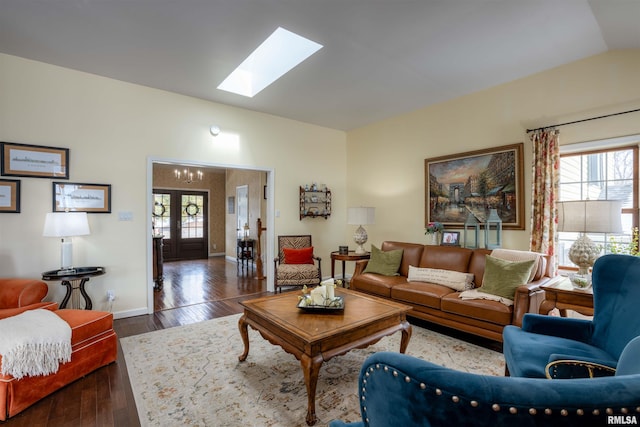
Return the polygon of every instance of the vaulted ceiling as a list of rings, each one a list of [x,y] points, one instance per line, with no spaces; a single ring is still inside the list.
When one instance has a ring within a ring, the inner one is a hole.
[[[487,88],[597,54],[616,49],[640,48],[640,0],[219,0],[1,0],[0,5],[0,52],[130,82],[337,129],[347,130]],[[216,89],[220,82],[277,27],[282,27],[322,44],[324,48],[253,98],[247,98]]]

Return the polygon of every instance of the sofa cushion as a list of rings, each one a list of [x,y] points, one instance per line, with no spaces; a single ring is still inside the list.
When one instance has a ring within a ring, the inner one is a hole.
[[[414,282],[409,282],[402,284],[398,284],[391,288],[391,297],[395,300],[414,305],[419,305],[439,309],[441,308],[441,300],[444,296],[452,293],[454,291],[450,288],[445,286],[432,283]]]
[[[86,310],[62,309],[54,312],[69,324],[72,330],[71,343],[73,347],[86,341],[90,340],[103,333],[112,332],[113,326],[113,315],[109,312]]]
[[[398,271],[402,259],[403,251],[402,249],[383,251],[379,249],[374,245],[372,245],[371,255],[370,259],[365,268],[364,273],[374,273],[386,276],[395,276],[399,275]]]
[[[410,266],[409,269],[408,282],[423,282],[439,284],[455,290],[461,291],[473,288],[473,274],[443,269],[425,268]]]
[[[469,262],[473,253],[473,249],[447,246],[426,246],[422,254],[420,262],[418,266],[424,268],[433,268],[449,270],[468,273]]]
[[[371,294],[388,298],[391,297],[391,289],[396,286],[407,283],[405,276],[386,276],[375,274],[367,273],[356,276],[352,279],[350,286],[355,290]]]
[[[482,286],[479,291],[499,296],[510,299],[514,298],[516,288],[521,285],[526,284],[536,260],[521,261],[519,262],[507,261],[488,255],[484,258],[486,263]]]
[[[402,259],[399,270],[399,275],[407,277],[408,275],[408,269],[409,265],[418,266],[425,246],[420,244],[390,241],[384,241],[380,249],[384,251],[402,249],[403,253]]]
[[[513,311],[513,307],[494,301],[477,299],[473,300],[465,300],[459,298],[459,293],[456,292],[443,296],[441,303],[441,311],[455,314],[477,320],[493,323],[499,325],[506,325],[511,324]]]
[[[314,264],[313,257],[313,253],[314,249],[312,245],[311,247],[301,248],[283,248],[284,258],[284,264]]]

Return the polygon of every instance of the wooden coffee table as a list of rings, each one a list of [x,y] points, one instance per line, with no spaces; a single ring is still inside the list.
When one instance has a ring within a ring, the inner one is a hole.
[[[335,294],[344,297],[345,309],[340,311],[319,313],[297,309],[299,292],[291,292],[240,302],[244,307],[244,313],[238,325],[244,345],[244,352],[239,357],[240,362],[246,360],[249,350],[248,325],[258,331],[266,340],[292,354],[300,361],[308,396],[307,425],[314,425],[317,420],[315,409],[315,397],[319,371],[323,362],[357,348],[364,348],[377,342],[382,338],[398,331],[402,332],[400,352],[404,353],[410,340],[412,329],[406,318],[406,314],[412,307],[337,287]]]

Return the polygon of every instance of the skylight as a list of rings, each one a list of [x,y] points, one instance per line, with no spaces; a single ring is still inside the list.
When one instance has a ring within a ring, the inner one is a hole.
[[[310,56],[323,46],[280,27],[278,27],[266,40],[243,61],[217,88],[226,91],[249,97],[253,97],[276,80]]]

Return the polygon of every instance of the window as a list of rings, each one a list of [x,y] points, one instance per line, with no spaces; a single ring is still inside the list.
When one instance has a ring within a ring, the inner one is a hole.
[[[589,233],[588,237],[603,248],[603,253],[610,253],[612,240],[623,246],[631,242],[632,228],[638,226],[638,145],[624,147],[593,149],[589,151],[567,152],[561,146],[560,173],[560,201],[583,200],[623,200],[623,206],[621,216],[624,235],[612,235],[604,233]],[[559,232],[558,250],[559,266],[575,266],[568,258],[569,249],[580,233]]]

